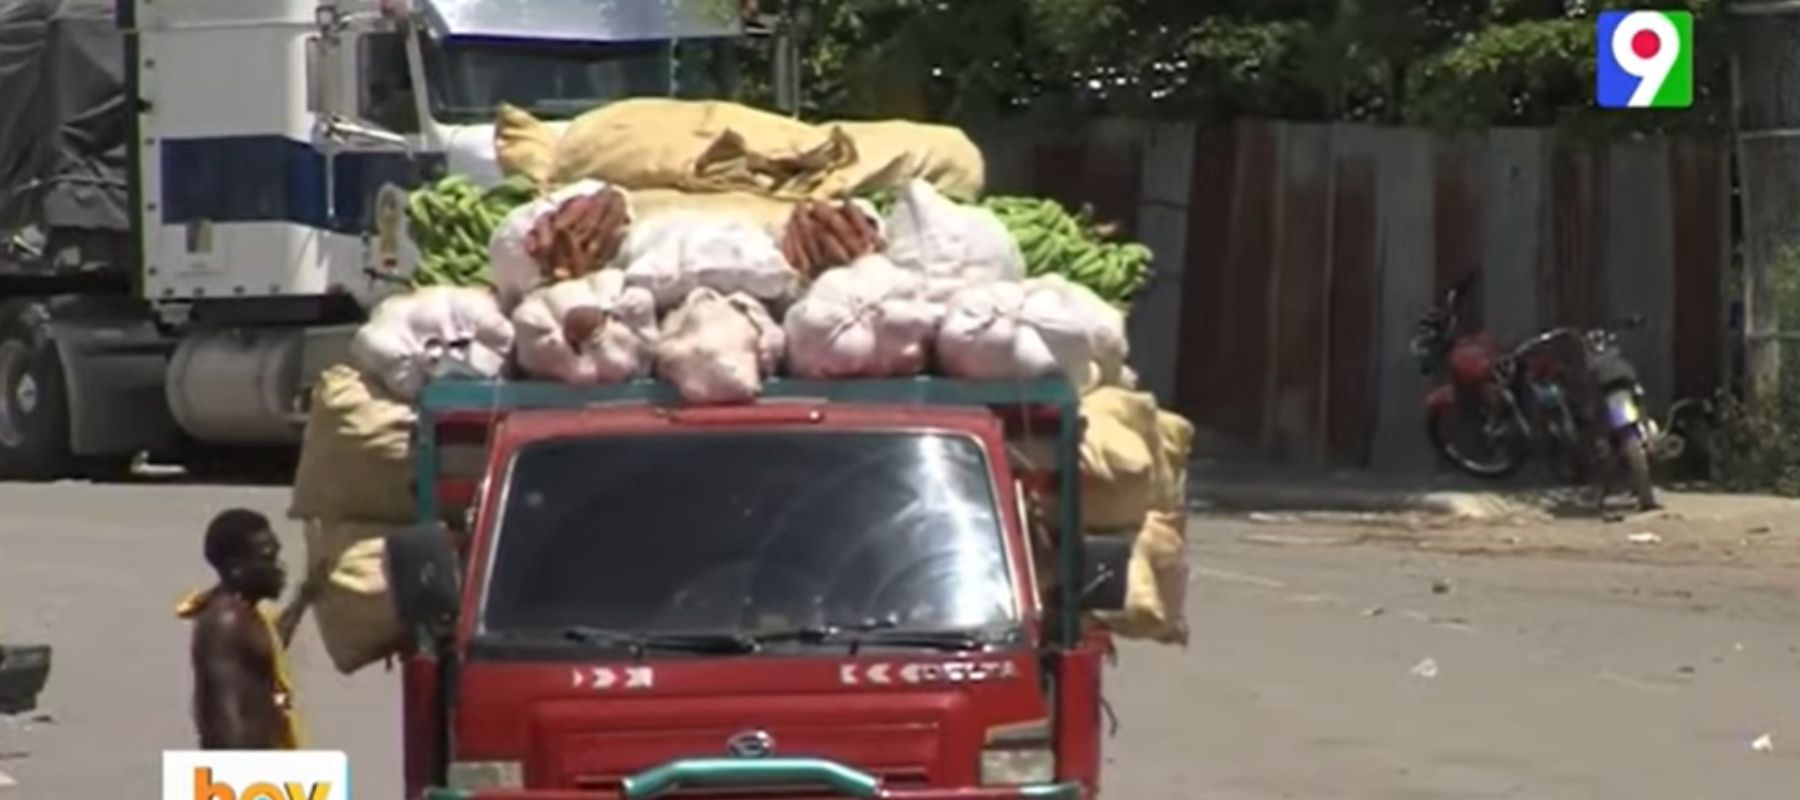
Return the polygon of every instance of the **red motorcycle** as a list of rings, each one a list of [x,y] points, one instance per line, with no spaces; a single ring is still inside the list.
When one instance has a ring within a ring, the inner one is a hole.
[[[1546,347],[1569,331],[1562,329],[1542,334],[1512,349],[1504,351],[1488,333],[1459,334],[1460,306],[1466,297],[1470,281],[1465,280],[1450,288],[1441,304],[1428,311],[1419,322],[1411,344],[1414,357],[1426,377],[1443,376],[1443,381],[1432,388],[1426,399],[1426,433],[1434,449],[1448,462],[1472,476],[1495,479],[1511,476],[1534,454],[1550,459],[1577,480],[1585,470],[1578,454],[1580,429],[1566,389],[1568,376],[1564,360]]]

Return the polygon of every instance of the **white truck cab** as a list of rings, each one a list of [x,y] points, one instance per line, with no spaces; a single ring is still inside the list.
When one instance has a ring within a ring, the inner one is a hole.
[[[48,479],[115,468],[140,452],[169,453],[193,449],[289,447],[298,439],[312,377],[341,357],[348,335],[378,301],[406,286],[412,262],[404,231],[404,191],[453,172],[489,184],[500,179],[493,141],[495,108],[508,102],[554,124],[614,99],[643,96],[717,97],[735,78],[735,40],[744,33],[745,4],[735,0],[116,0],[0,0],[0,44],[14,21],[48,31],[41,62],[70,58],[64,37],[89,54],[82,70],[42,69],[33,90],[60,99],[42,126],[52,136],[102,138],[82,172],[102,175],[79,190],[116,196],[123,220],[53,219],[32,202],[0,203],[0,242],[49,241],[48,248],[0,248],[0,478]],[[0,190],[0,202],[75,181],[74,170],[44,169]],[[7,162],[5,127],[0,125],[0,163]],[[116,282],[90,280],[99,273],[120,275]]]

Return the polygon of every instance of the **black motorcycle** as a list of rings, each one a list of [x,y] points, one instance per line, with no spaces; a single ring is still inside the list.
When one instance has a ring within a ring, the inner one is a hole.
[[[1667,457],[1682,450],[1682,443],[1645,411],[1645,392],[1635,366],[1624,356],[1616,329],[1596,328],[1579,333],[1582,367],[1579,373],[1585,385],[1579,388],[1575,408],[1596,465],[1602,467],[1600,478],[1602,497],[1621,475],[1641,510],[1660,508],[1651,474],[1652,457]],[[1634,317],[1621,326],[1621,330],[1642,327],[1642,317]]]

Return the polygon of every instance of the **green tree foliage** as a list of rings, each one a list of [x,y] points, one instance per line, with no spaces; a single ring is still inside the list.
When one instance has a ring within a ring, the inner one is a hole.
[[[808,116],[906,115],[973,121],[1000,116],[1080,112],[1211,118],[1250,116],[1460,127],[1496,124],[1537,125],[1570,122],[1613,132],[1623,123],[1637,129],[1717,125],[1724,116],[1720,0],[1654,3],[1641,0],[806,0],[815,18],[806,43],[805,97]],[[1696,109],[1683,112],[1591,113],[1594,79],[1594,11],[1643,6],[1691,9],[1696,14]],[[761,0],[765,11],[794,0]]]

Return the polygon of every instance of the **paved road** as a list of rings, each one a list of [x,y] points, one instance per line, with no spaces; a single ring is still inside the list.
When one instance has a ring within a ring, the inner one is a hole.
[[[1191,602],[1196,644],[1189,650],[1128,646],[1110,682],[1121,729],[1110,745],[1107,796],[1264,800],[1272,798],[1531,798],[1786,798],[1800,782],[1800,619],[1795,573],[1420,555],[1394,549],[1247,544],[1241,524],[1202,520]],[[236,503],[278,512],[285,495],[273,490],[63,485],[0,488],[0,631],[9,638],[47,639],[56,646],[57,663],[46,705],[54,720],[29,726],[0,722],[0,770],[17,780],[0,798],[144,797],[155,783],[160,749],[189,743],[184,625],[171,617],[171,602],[182,590],[205,579],[197,532],[214,509]],[[296,656],[316,737],[351,752],[358,797],[397,797],[398,778],[371,765],[397,761],[395,679],[377,671],[346,680],[335,675],[309,633]],[[1751,741],[1770,733],[1775,750],[1754,753]],[[1435,678],[1413,672],[1429,657]]]

